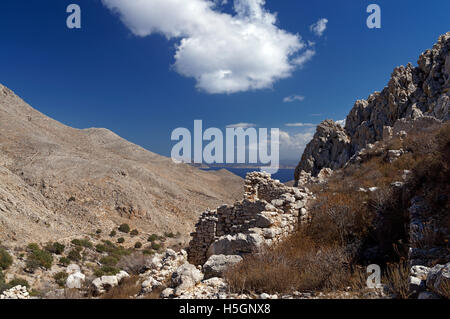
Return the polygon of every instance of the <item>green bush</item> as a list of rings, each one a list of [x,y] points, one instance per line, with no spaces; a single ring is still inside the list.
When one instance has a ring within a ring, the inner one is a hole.
[[[164,233],[164,235],[168,238],[174,238],[175,236],[172,232],[166,233],[168,232]]]
[[[102,266],[101,268],[98,268],[94,271],[94,275],[97,277],[107,276],[111,276],[115,275],[121,271],[117,268],[112,266]]]
[[[108,256],[100,259],[100,263],[105,266],[114,266],[118,263],[118,259],[113,256]]]
[[[153,242],[157,240],[158,240],[158,235],[154,234],[153,234],[149,236],[148,239],[149,242]]]
[[[30,287],[29,283],[24,279],[15,277],[15,278],[8,283],[9,288],[8,289],[19,285],[24,286],[28,288]]]
[[[66,267],[70,264],[70,259],[66,257],[62,257],[60,258],[58,263],[63,266]]]
[[[102,232],[102,230],[101,229],[97,229],[96,232],[96,234],[101,234]]]
[[[60,255],[64,252],[65,247],[66,246],[57,242],[53,242],[55,243],[49,243],[45,246],[45,250],[46,250],[51,253],[55,254]]]
[[[130,233],[131,236],[134,237],[132,236],[137,236],[139,233],[137,229],[133,229]]]
[[[142,243],[140,242],[136,242],[134,246],[134,248],[139,249],[142,247]]]
[[[5,278],[3,273],[1,269],[0,270],[0,284],[5,283]]]
[[[112,237],[116,236],[117,232],[114,230],[112,230],[109,235],[111,237]]]
[[[29,243],[27,247],[27,249],[31,251],[38,250],[40,249],[39,245],[36,243]]]
[[[41,250],[37,244],[30,244],[28,247],[30,251],[29,252],[26,263],[26,267],[30,270],[33,271],[39,267],[42,267],[46,269],[50,269],[52,265],[53,261],[53,257],[51,253],[45,250]]]
[[[161,249],[161,245],[154,242],[151,244],[151,248],[154,250],[157,250]]]
[[[125,242],[125,239],[123,237],[119,237],[121,238],[118,238],[117,242],[121,244]]]
[[[0,270],[5,270],[9,268],[12,264],[13,263],[13,259],[12,257],[5,249],[1,248],[0,249]]]
[[[72,239],[72,244],[76,246],[88,248],[93,248],[93,244],[91,243],[89,239],[74,239],[73,241]]]
[[[70,259],[72,261],[77,261],[81,260],[81,255],[79,250],[77,249],[72,249],[68,254],[68,259]]]
[[[153,255],[154,253],[154,251],[152,250],[146,249],[141,252],[145,255]]]
[[[68,279],[68,274],[65,272],[64,271],[56,273],[53,277],[58,285],[61,287],[64,287],[66,283],[67,277]]]
[[[121,232],[125,233],[129,233],[130,231],[130,226],[127,224],[123,224],[119,226],[118,230]]]

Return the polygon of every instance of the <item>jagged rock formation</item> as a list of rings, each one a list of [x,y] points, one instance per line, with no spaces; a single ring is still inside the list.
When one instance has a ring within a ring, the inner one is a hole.
[[[351,153],[351,142],[345,130],[338,124],[330,120],[328,120],[323,122],[319,125],[312,141],[307,146],[302,156],[302,159],[296,169],[295,176],[295,180],[299,181],[301,170],[310,173],[314,176],[318,174],[322,168],[327,167],[333,169],[339,168],[348,161]]]
[[[188,250],[188,261],[196,265],[203,265],[212,255],[242,255],[256,252],[264,245],[271,245],[281,240],[296,229],[298,223],[307,220],[307,211],[305,207],[311,195],[308,189],[289,187],[276,180],[272,180],[269,174],[257,172],[247,174],[245,182],[245,191],[244,199],[231,206],[225,205],[213,211],[209,210],[203,213],[196,225],[196,230],[191,234],[192,238]]]
[[[94,128],[81,130],[68,127],[36,111],[6,87],[0,85],[0,240],[5,244],[16,245],[60,239],[92,233],[98,228],[108,233],[120,223],[138,224],[141,231],[149,233],[180,232],[186,241],[198,217],[197,212],[226,203],[231,203],[240,198],[243,179],[227,171],[208,172],[186,165],[173,163],[171,159],[150,152],[121,138],[109,130]]]
[[[328,120],[320,124],[313,139],[307,146],[295,173],[295,180],[298,181],[302,170],[316,176],[322,168],[330,168],[334,169],[342,167],[352,156],[370,144],[383,139],[383,133],[388,127],[392,127],[400,119],[416,119],[423,116],[430,116],[446,122],[450,117],[450,31],[440,37],[438,41],[431,50],[427,50],[419,58],[417,68],[410,65],[397,67],[394,71],[388,84],[381,92],[376,92],[369,96],[367,100],[358,100],[348,115],[344,129],[332,121]]]

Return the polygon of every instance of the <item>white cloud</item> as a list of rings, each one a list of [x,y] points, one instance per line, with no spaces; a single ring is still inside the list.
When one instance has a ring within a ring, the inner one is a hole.
[[[322,36],[325,31],[327,27],[328,20],[325,18],[321,18],[323,19],[319,19],[317,22],[310,26],[310,30],[316,35],[320,37]]]
[[[289,133],[285,131],[280,130],[280,161],[287,160],[296,160],[300,161],[301,157],[306,146],[312,139],[314,135],[314,130],[310,129],[309,131],[298,133]]]
[[[285,97],[283,100],[284,103],[289,103],[297,101],[301,101],[300,102],[304,100],[305,98],[304,96],[298,95],[290,95],[292,96]]]
[[[300,123],[289,123],[285,124],[285,126],[290,127],[314,127],[318,126],[316,124],[308,123],[304,123],[298,122]]]
[[[196,79],[196,88],[209,93],[232,93],[258,89],[269,88],[277,81],[291,76],[293,71],[311,59],[315,52],[311,49],[305,50],[307,46],[298,34],[292,34],[276,26],[276,14],[269,12],[265,9],[265,0],[235,0],[233,5],[234,15],[220,11],[227,1],[211,0],[101,0],[105,6],[118,14],[123,22],[135,35],[143,37],[156,33],[164,35],[168,39],[177,39],[174,68],[179,74]]]
[[[301,67],[307,62],[312,59],[312,57],[316,54],[315,50],[309,49],[308,49],[301,55],[297,57],[293,60],[293,63],[298,66]]]
[[[228,128],[246,128],[255,127],[256,125],[257,124],[249,123],[244,123],[246,122],[242,123],[232,124],[225,126]]]
[[[342,126],[343,127],[345,127],[346,121],[346,119],[342,120],[338,120],[334,123],[336,123]]]

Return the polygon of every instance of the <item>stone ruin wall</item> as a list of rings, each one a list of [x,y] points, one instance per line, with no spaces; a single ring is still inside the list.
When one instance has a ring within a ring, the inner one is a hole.
[[[242,255],[255,252],[265,245],[269,246],[278,242],[296,229],[298,224],[307,220],[306,202],[311,195],[307,188],[299,188],[289,187],[271,178],[270,174],[258,172],[253,172],[246,175],[244,199],[232,205],[225,205],[213,210],[204,211],[196,225],[195,232],[191,233],[192,239],[188,248],[188,259],[190,263],[197,265],[203,265],[211,255],[221,254],[226,255]]]

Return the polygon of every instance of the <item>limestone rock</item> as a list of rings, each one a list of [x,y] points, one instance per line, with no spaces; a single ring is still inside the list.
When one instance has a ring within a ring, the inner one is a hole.
[[[212,255],[208,260],[203,267],[204,274],[206,279],[214,277],[222,277],[224,271],[228,268],[242,261],[242,257],[237,255]]]
[[[342,167],[349,159],[351,155],[351,148],[350,139],[345,130],[339,125],[330,120],[327,120],[318,125],[317,130],[312,140],[306,147],[301,160],[295,171],[295,180],[299,180],[300,178],[301,171],[305,171],[310,173],[315,176],[319,173],[322,168],[327,168],[336,169]]]
[[[328,168],[335,169],[343,167],[347,161],[369,144],[385,139],[391,138],[395,132],[391,129],[400,120],[419,120],[424,117],[431,117],[436,120],[445,121],[449,120],[450,96],[450,31],[441,36],[431,50],[425,51],[419,58],[417,68],[409,64],[395,68],[388,84],[382,91],[373,93],[365,100],[357,100],[347,117],[343,128],[329,120],[322,122],[318,127],[313,139],[306,147],[295,173],[295,180],[299,181],[303,178],[302,171],[316,177],[322,168]],[[433,124],[429,122],[424,124]]]
[[[426,284],[428,288],[433,292],[439,295],[443,296],[448,297],[448,290],[450,286],[450,263],[443,265],[437,265],[430,269],[427,278]]]
[[[186,290],[193,287],[202,280],[204,277],[203,273],[199,270],[192,264],[186,263],[178,268],[172,275],[172,283],[174,287],[176,287],[175,293],[178,294],[182,291]]]
[[[66,281],[66,287],[69,288],[74,289],[72,288],[81,289],[85,280],[85,275],[80,272],[76,272],[69,275]]]

